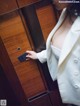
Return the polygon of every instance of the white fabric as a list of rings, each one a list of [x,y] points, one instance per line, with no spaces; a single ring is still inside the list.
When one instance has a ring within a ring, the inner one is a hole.
[[[42,51],[38,53],[37,52],[37,57],[41,63],[43,63],[47,61],[47,59],[46,50],[44,50]]]
[[[61,50],[60,49],[56,47],[51,44],[51,48],[53,53],[55,56],[58,61],[61,54]]]
[[[43,63],[43,62],[47,61],[47,63],[49,70],[51,76],[53,80],[55,80],[57,76],[57,80],[59,88],[60,93],[63,103],[67,103],[76,105],[80,106],[80,17],[79,15],[73,24],[69,32],[68,33],[64,43],[58,63],[57,62],[57,61],[54,54],[53,54],[50,45],[51,47],[51,39],[53,36],[55,32],[60,26],[64,20],[66,15],[66,10],[65,8],[62,12],[58,22],[54,29],[52,30],[48,37],[46,44],[46,50],[43,51],[45,52],[37,53],[40,55],[37,55],[39,60]]]

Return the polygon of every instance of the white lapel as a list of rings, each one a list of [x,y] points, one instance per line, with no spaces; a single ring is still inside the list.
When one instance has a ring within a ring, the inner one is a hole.
[[[61,54],[58,64],[58,67],[61,65],[70,52],[77,41],[80,36],[80,17],[77,17],[77,18],[73,24],[70,30],[67,35],[65,40],[64,43]]]
[[[58,22],[51,32],[50,33],[47,39],[46,46],[48,50],[50,48],[50,44],[52,36],[53,36],[56,31],[60,26],[64,20],[66,15],[66,8],[64,8],[61,14]]]

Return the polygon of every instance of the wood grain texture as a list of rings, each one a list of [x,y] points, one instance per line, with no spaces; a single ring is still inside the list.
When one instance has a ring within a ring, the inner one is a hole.
[[[19,7],[22,7],[33,4],[34,3],[41,1],[42,0],[17,0]]]
[[[25,96],[24,90],[23,90],[19,80],[13,66],[13,64],[12,64],[8,54],[4,45],[2,38],[0,36],[0,64],[3,70],[2,70],[5,75],[6,78],[9,83],[9,86],[8,85],[7,83],[7,85],[9,88],[10,89],[10,87],[11,85],[11,89],[14,91],[10,92],[12,91],[10,90],[7,90],[9,91],[6,93],[10,94],[8,93],[12,93],[16,94],[13,96],[15,96],[15,100],[16,98],[17,100],[18,101],[14,102],[14,105],[13,104],[12,102],[12,105],[9,105],[9,101],[10,101],[11,97],[8,102],[7,100],[8,103],[6,104],[9,106],[24,106],[28,105],[29,106],[29,104],[26,99],[26,94]],[[3,87],[3,90],[8,89],[6,88],[8,87],[5,87],[5,89]],[[7,99],[8,100],[6,97],[3,99]],[[8,96],[7,94],[4,95]],[[7,82],[3,83],[6,84],[6,83]],[[7,91],[3,92],[5,93]],[[14,99],[14,98],[12,99],[13,101]]]
[[[16,0],[0,0],[0,15],[3,14],[7,13],[18,8],[17,5]]]
[[[23,89],[27,97],[30,97],[36,95],[38,93],[44,92],[45,91],[45,87],[39,71],[39,69],[36,63],[36,62],[31,60],[27,61],[21,63],[20,61],[19,63],[18,56],[22,54],[27,50],[31,50],[31,46],[30,45],[23,25],[20,17],[18,13],[17,12],[13,12],[8,15],[0,17],[0,35],[2,39],[7,51],[11,61],[14,67],[16,73],[19,79]],[[17,49],[20,48],[20,50]]]
[[[56,23],[55,13],[54,12],[52,5],[49,5],[36,9],[36,11],[40,24],[43,34],[45,40],[46,40],[50,32],[54,27]]]

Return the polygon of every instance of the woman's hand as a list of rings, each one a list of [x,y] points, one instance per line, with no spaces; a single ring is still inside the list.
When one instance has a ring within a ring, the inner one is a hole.
[[[27,51],[25,52],[29,54],[25,57],[27,57],[35,60],[35,59],[39,59],[37,57],[37,53],[34,51]]]

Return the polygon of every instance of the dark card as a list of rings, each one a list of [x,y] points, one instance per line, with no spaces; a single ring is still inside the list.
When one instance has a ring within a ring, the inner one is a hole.
[[[21,55],[18,57],[19,62],[20,61],[21,62],[26,61],[27,57],[25,56],[29,54],[25,53]]]

